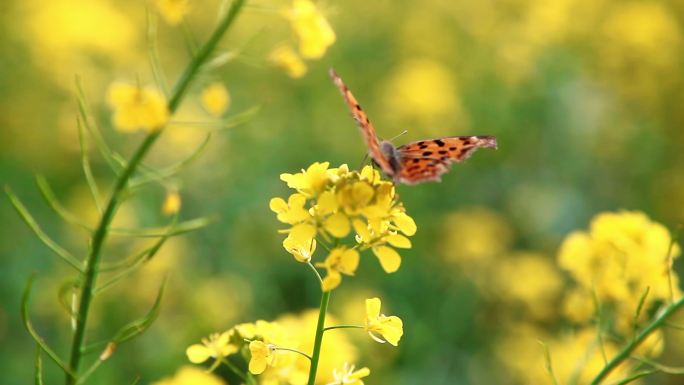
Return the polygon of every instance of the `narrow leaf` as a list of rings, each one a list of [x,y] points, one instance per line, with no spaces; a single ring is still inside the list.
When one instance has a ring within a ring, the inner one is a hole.
[[[152,324],[159,314],[161,301],[166,284],[166,279],[164,279],[154,303],[152,307],[146,315],[136,320],[131,322],[120,329],[114,336],[113,340],[116,344],[120,344],[138,336],[147,330]]]
[[[81,116],[79,116],[77,120],[81,157],[81,163],[85,178],[98,212],[103,213],[103,205],[101,201],[99,189],[93,175],[88,155],[89,151]]]
[[[552,380],[554,385],[559,385],[558,379],[557,379],[553,370],[552,360],[551,359],[551,355],[547,345],[542,341],[538,339],[538,343],[543,347],[544,352],[545,368],[548,374]]]
[[[111,234],[122,236],[130,236],[144,238],[153,238],[167,236],[174,236],[194,231],[203,228],[216,221],[216,218],[203,217],[198,218],[182,222],[174,226],[171,230],[167,231],[163,228],[134,229],[114,228],[110,229]]]
[[[639,372],[635,373],[628,377],[614,384],[615,385],[625,385],[635,381],[638,379],[654,374],[658,372],[657,370],[646,370]]]
[[[645,302],[650,290],[650,286],[647,286],[645,290],[642,294],[639,301],[638,305],[636,309],[633,321],[633,327],[634,335],[636,336],[639,326],[639,317],[643,309]]]
[[[43,197],[50,207],[63,219],[68,223],[78,226],[90,232],[93,230],[84,222],[66,209],[57,199],[47,180],[42,175],[36,175],[35,177],[37,185]]]
[[[169,89],[168,82],[160,62],[158,51],[158,20],[155,13],[148,6],[146,14],[147,16],[147,53],[151,68],[156,84],[162,91],[167,98],[169,95]]]
[[[21,304],[21,311],[22,321],[26,329],[34,340],[42,350],[46,352],[51,359],[66,373],[69,375],[74,376],[72,372],[53,350],[49,347],[42,337],[35,331],[29,317],[29,311],[30,295],[33,283],[34,276],[31,276],[28,281],[23,294]]]
[[[40,227],[17,196],[13,193],[9,187],[5,185],[5,191],[15,209],[23,220],[42,242],[58,256],[81,273],[83,273],[83,267],[81,262],[76,259],[73,255],[50,238]]]

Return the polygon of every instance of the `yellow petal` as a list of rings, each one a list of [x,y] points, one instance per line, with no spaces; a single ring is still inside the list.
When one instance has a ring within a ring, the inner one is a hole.
[[[398,227],[401,232],[408,236],[411,236],[415,234],[417,230],[417,227],[414,220],[411,217],[404,213],[399,213],[393,216],[392,220],[397,227]]]
[[[360,238],[361,238],[361,242],[366,242],[370,241],[371,237],[371,233],[368,229],[368,225],[363,221],[359,219],[355,219],[353,222],[353,226],[355,231]]]
[[[186,349],[186,354],[190,362],[197,364],[204,362],[211,357],[212,353],[210,349],[203,345],[199,344],[193,344]]]
[[[398,270],[400,266],[401,262],[401,257],[395,250],[390,247],[386,246],[379,246],[372,248],[373,252],[378,258],[384,270],[388,273],[392,273]]]
[[[322,290],[326,292],[334,289],[340,284],[342,279],[341,274],[334,270],[328,270],[328,274],[322,281]]]
[[[280,213],[286,211],[288,208],[288,206],[284,199],[283,199],[279,197],[275,197],[277,198],[272,198],[269,203],[269,206],[272,211],[276,213]]]
[[[357,268],[359,263],[360,256],[358,252],[354,249],[348,249],[341,255],[337,270],[344,274],[349,275],[353,275]]]
[[[332,215],[326,219],[323,225],[324,229],[333,236],[337,238],[342,238],[349,234],[350,229],[349,218],[344,214],[340,212]]]
[[[322,192],[318,198],[317,203],[318,213],[322,215],[326,215],[333,212],[337,210],[338,206],[336,197],[334,193],[330,191]]]
[[[366,299],[366,314],[368,319],[375,319],[375,318],[379,317],[380,313],[381,305],[381,301],[379,298],[375,297],[374,298]]]
[[[293,241],[301,245],[310,244],[312,239],[316,236],[316,227],[310,224],[303,223],[305,224],[299,224],[292,227],[289,233],[289,237],[293,239]]]
[[[403,324],[400,318],[395,316],[391,316],[384,319],[381,324],[382,328],[381,333],[387,342],[388,342],[394,346],[397,346],[399,341],[403,334]]]
[[[369,368],[365,367],[353,372],[351,375],[347,376],[351,379],[358,379],[369,376],[370,375],[370,371]]]
[[[253,341],[249,343],[249,348],[251,355],[249,366],[249,371],[253,374],[260,374],[266,369],[267,365],[267,357],[269,353],[269,348],[264,342],[260,341]]]
[[[391,234],[384,239],[391,245],[398,248],[411,248],[411,241],[406,237],[400,234]]]

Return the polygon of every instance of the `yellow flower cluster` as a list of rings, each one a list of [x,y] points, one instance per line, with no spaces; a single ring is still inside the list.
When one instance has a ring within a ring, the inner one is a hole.
[[[107,98],[109,103],[114,110],[113,123],[116,128],[123,132],[130,132],[138,130],[142,130],[150,132],[162,129],[171,117],[164,97],[158,90],[152,87],[147,87],[143,88],[138,85],[117,82],[112,84],[109,88]]]
[[[677,277],[672,274],[671,267],[672,259],[680,254],[680,247],[672,242],[671,237],[664,225],[651,221],[644,213],[624,211],[615,213],[611,212],[601,213],[594,217],[588,231],[577,231],[569,234],[561,246],[558,258],[559,265],[570,273],[577,285],[568,297],[565,307],[568,316],[577,322],[585,321],[593,315],[594,294],[601,303],[612,305],[618,315],[618,330],[628,333],[633,325],[629,324],[633,319],[642,297],[646,296],[642,308],[646,310],[655,302],[680,296]],[[645,317],[645,310],[640,313]]]
[[[226,385],[225,381],[213,374],[205,372],[204,370],[190,366],[182,366],[172,378],[167,378],[153,383],[152,385],[189,385],[193,384],[212,385]]]
[[[282,174],[280,178],[296,191],[288,199],[274,198],[270,201],[270,208],[281,222],[292,226],[284,231],[288,234],[282,246],[300,262],[310,263],[318,242],[324,243],[330,252],[325,261],[316,265],[326,269],[327,275],[323,282],[323,289],[328,292],[340,284],[342,274],[353,275],[359,262],[359,251],[370,249],[379,260],[382,267],[388,274],[394,272],[400,267],[401,257],[394,248],[411,248],[411,241],[406,237],[414,235],[417,229],[414,220],[407,215],[403,206],[398,200],[392,183],[381,179],[379,172],[367,165],[360,172],[350,171],[346,165],[329,169],[329,162],[312,164],[308,169],[296,174]],[[340,242],[353,232],[356,237],[352,246],[340,246]]]
[[[289,45],[277,47],[269,57],[272,63],[283,68],[291,77],[296,78],[303,76],[306,71],[306,65],[302,59],[320,59],[336,39],[335,33],[325,17],[311,0],[294,0],[291,8],[286,10],[282,13],[289,21],[298,43],[298,53]]]

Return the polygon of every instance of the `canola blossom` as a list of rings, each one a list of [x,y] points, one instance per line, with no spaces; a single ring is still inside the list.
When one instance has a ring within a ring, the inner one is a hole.
[[[564,312],[577,322],[587,321],[593,314],[594,295],[603,303],[612,305],[619,316],[616,325],[623,334],[632,330],[632,317],[643,298],[642,308],[649,309],[652,304],[681,297],[677,276],[672,273],[671,266],[672,260],[680,255],[680,247],[673,243],[667,228],[661,224],[654,222],[641,212],[601,212],[593,218],[588,231],[576,231],[568,235],[562,244],[559,253],[558,262],[561,267],[570,273],[576,284],[564,305]]]
[[[222,116],[228,108],[230,103],[230,95],[227,89],[222,83],[217,82],[209,85],[203,89],[200,96],[202,105],[207,112],[213,116],[218,117]]]
[[[162,129],[168,121],[170,116],[165,99],[161,93],[156,89],[152,87],[143,87],[120,82],[116,82],[109,87],[107,98],[108,102],[114,111],[113,120],[113,124],[115,128],[122,132],[132,132],[138,130],[150,132],[156,131]]]
[[[381,301],[379,298],[371,298],[366,300],[366,317],[365,328],[371,337],[375,340],[381,343],[388,342],[393,346],[397,346],[403,334],[403,322],[398,316],[387,316],[380,313]]]
[[[401,257],[395,249],[410,248],[411,243],[408,237],[414,235],[417,229],[416,225],[396,196],[393,183],[381,179],[379,172],[367,165],[360,172],[350,171],[346,165],[331,169],[328,162],[316,163],[299,173],[281,175],[281,179],[295,190],[287,199],[277,197],[270,200],[270,207],[280,222],[291,226],[282,231],[288,234],[282,245],[299,262],[311,262],[317,244],[322,242],[330,252],[324,262],[318,262],[316,266],[325,268],[328,273],[322,285],[325,291],[331,290],[339,285],[342,275],[353,275],[358,264],[359,252],[370,249],[378,259],[383,269],[388,273],[397,271],[401,263]],[[334,249],[331,245],[341,245]]]

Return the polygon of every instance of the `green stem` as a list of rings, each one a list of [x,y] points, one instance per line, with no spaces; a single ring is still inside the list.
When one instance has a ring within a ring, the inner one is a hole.
[[[145,156],[163,131],[159,130],[149,133],[132,157],[130,161],[118,178],[112,191],[107,205],[93,236],[91,244],[91,248],[86,261],[83,285],[81,287],[80,300],[76,317],[76,325],[72,341],[69,368],[73,374],[66,373],[66,385],[74,385],[77,381],[77,374],[81,359],[87,321],[98,271],[102,251],[108,231],[121,199],[121,193]],[[240,10],[245,0],[235,0],[227,13],[216,28],[208,40],[186,68],[176,85],[168,104],[168,108],[171,114],[178,108],[189,85],[232,22]]]
[[[275,350],[278,351],[284,351],[293,352],[299,354],[304,357],[310,360],[311,362],[312,357],[305,353],[295,349],[288,348],[282,347],[277,347],[276,345]]]
[[[322,294],[315,338],[308,380],[307,385],[314,385],[316,377],[322,342],[325,322],[326,314],[331,292],[327,291]]]
[[[337,329],[365,329],[365,327],[364,326],[356,325],[336,325],[338,326],[325,327],[323,331],[325,332],[326,331]]]
[[[665,308],[663,312],[659,315],[637,335],[613,358],[612,358],[592,381],[590,385],[598,385],[618,366],[624,361],[629,358],[632,352],[653,332],[663,325],[668,318],[672,314],[684,305],[684,297]]]

